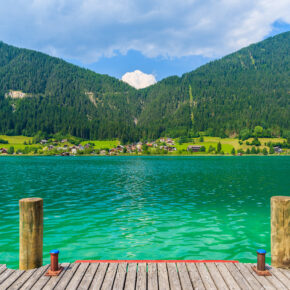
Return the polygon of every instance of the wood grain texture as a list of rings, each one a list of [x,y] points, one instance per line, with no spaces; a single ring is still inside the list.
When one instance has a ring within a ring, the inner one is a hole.
[[[185,264],[186,263],[177,263],[177,267],[180,280],[180,282],[183,290],[184,289],[193,290],[193,289],[189,275],[187,268]]]
[[[196,265],[197,267],[206,289],[217,289],[213,280],[210,274],[207,269],[206,265],[203,263],[197,263]]]
[[[182,289],[181,286],[177,270],[177,267],[175,263],[167,263],[168,276],[169,276],[170,289],[175,290],[180,290]]]
[[[227,285],[229,289],[234,290],[242,289],[238,286],[238,285],[236,281],[227,268],[224,264],[225,263],[215,263],[216,266],[219,272],[223,278]]]
[[[229,289],[223,278],[218,270],[218,269],[214,263],[206,263],[206,266],[211,276],[214,281],[215,284],[218,289]]]
[[[126,280],[125,285],[125,290],[133,290],[135,289],[137,273],[137,263],[129,263],[128,267]]]
[[[61,290],[66,289],[67,286],[75,273],[80,265],[79,263],[73,263],[75,264],[70,264],[68,268],[66,270],[61,279],[57,284],[54,289],[55,290]]]
[[[14,272],[10,275],[9,276],[2,284],[1,282],[0,289],[3,290],[9,289],[9,287],[16,281],[17,281],[18,278],[25,273],[24,271],[20,270],[15,270],[17,271],[12,271]]]
[[[168,290],[170,289],[169,284],[169,280],[168,276],[167,267],[166,263],[158,263],[157,266],[158,275],[159,289],[162,290]]]
[[[78,287],[78,290],[84,290],[89,289],[89,287],[91,284],[97,270],[99,265],[99,263],[90,263],[89,266]]]
[[[271,264],[273,267],[290,268],[290,196],[273,196],[271,199]]]
[[[157,264],[155,263],[148,263],[148,290],[158,290],[158,279],[157,268]]]
[[[19,201],[19,242],[20,240],[19,249],[19,270],[25,270],[37,268],[42,266],[43,258],[43,199],[39,198],[24,198]]]
[[[103,284],[101,289],[104,290],[111,290],[113,285],[117,270],[118,266],[118,263],[110,263],[105,276]]]
[[[127,270],[127,263],[119,263],[115,279],[113,287],[113,290],[117,290],[124,289],[126,276]]]
[[[90,264],[88,263],[81,263],[80,265],[75,272],[70,281],[67,287],[68,289],[73,290],[77,289],[80,283],[88,268]]]
[[[202,280],[195,263],[187,263],[186,265],[188,270],[191,281],[194,288],[195,289],[204,290],[205,288],[204,284],[203,284]]]
[[[89,289],[98,290],[96,289],[101,289],[101,287],[103,283],[106,273],[107,269],[109,264],[107,263],[100,263],[99,267],[98,268],[92,281],[91,285]]]
[[[138,263],[137,279],[136,284],[136,290],[146,290],[147,284],[147,275],[146,271],[147,266],[146,263]]]

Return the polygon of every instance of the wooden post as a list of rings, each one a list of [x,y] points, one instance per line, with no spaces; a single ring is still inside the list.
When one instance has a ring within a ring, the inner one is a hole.
[[[20,213],[20,239],[19,262],[19,269],[24,270],[33,269],[42,266],[43,258],[43,199],[39,198],[26,198],[19,201]]]
[[[290,268],[290,196],[273,196],[271,199],[271,265],[274,267],[286,268]]]

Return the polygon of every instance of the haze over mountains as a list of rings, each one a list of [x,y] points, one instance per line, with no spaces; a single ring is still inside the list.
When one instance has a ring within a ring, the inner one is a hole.
[[[251,129],[258,125],[262,126],[274,135],[284,135],[289,132],[290,58],[290,32],[286,32],[240,50],[221,59],[207,64],[180,77],[174,76],[165,79],[145,89],[137,90],[116,78],[95,73],[42,53],[10,46],[1,42],[0,47],[0,134],[33,135],[40,131],[50,134],[59,132],[89,139],[107,139],[118,138],[124,141],[131,141],[143,138],[152,139],[165,135],[173,137],[178,136],[193,135],[200,131],[208,131],[211,135],[222,136],[236,134],[246,128]]]

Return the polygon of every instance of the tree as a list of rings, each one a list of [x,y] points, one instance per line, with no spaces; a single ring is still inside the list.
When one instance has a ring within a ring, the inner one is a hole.
[[[268,152],[266,148],[264,147],[262,152],[264,156],[265,155],[268,155]]]
[[[251,152],[249,148],[247,148],[246,153],[247,154],[251,154]]]
[[[256,126],[254,129],[254,135],[257,136],[261,136],[263,131],[263,127],[259,126]]]
[[[204,142],[204,138],[205,137],[201,136],[200,135],[199,142]]]
[[[222,149],[222,146],[220,142],[217,144],[217,152],[220,153]]]
[[[205,152],[206,150],[205,146],[201,146],[200,150],[198,151],[202,152]]]
[[[251,149],[251,154],[257,154],[256,148],[253,146]]]
[[[233,155],[237,154],[236,153],[236,152],[235,148],[232,148],[231,153]]]
[[[269,150],[269,154],[274,154],[275,152],[273,145],[271,145]]]
[[[10,146],[8,150],[8,154],[14,154],[14,146]]]

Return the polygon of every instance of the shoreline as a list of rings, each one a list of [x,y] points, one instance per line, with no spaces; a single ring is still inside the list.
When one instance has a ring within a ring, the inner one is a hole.
[[[51,155],[35,154],[29,155],[31,154],[16,154],[10,155],[12,154],[2,155],[1,153],[0,157],[54,157],[161,157],[214,157],[283,157],[290,156],[289,154],[270,154],[266,155],[260,154],[245,154],[241,155],[223,154],[137,154],[139,155],[133,154],[129,154],[109,155],[98,155],[100,154],[92,155],[93,154],[84,155],[86,154],[74,155],[63,156],[59,155]]]

